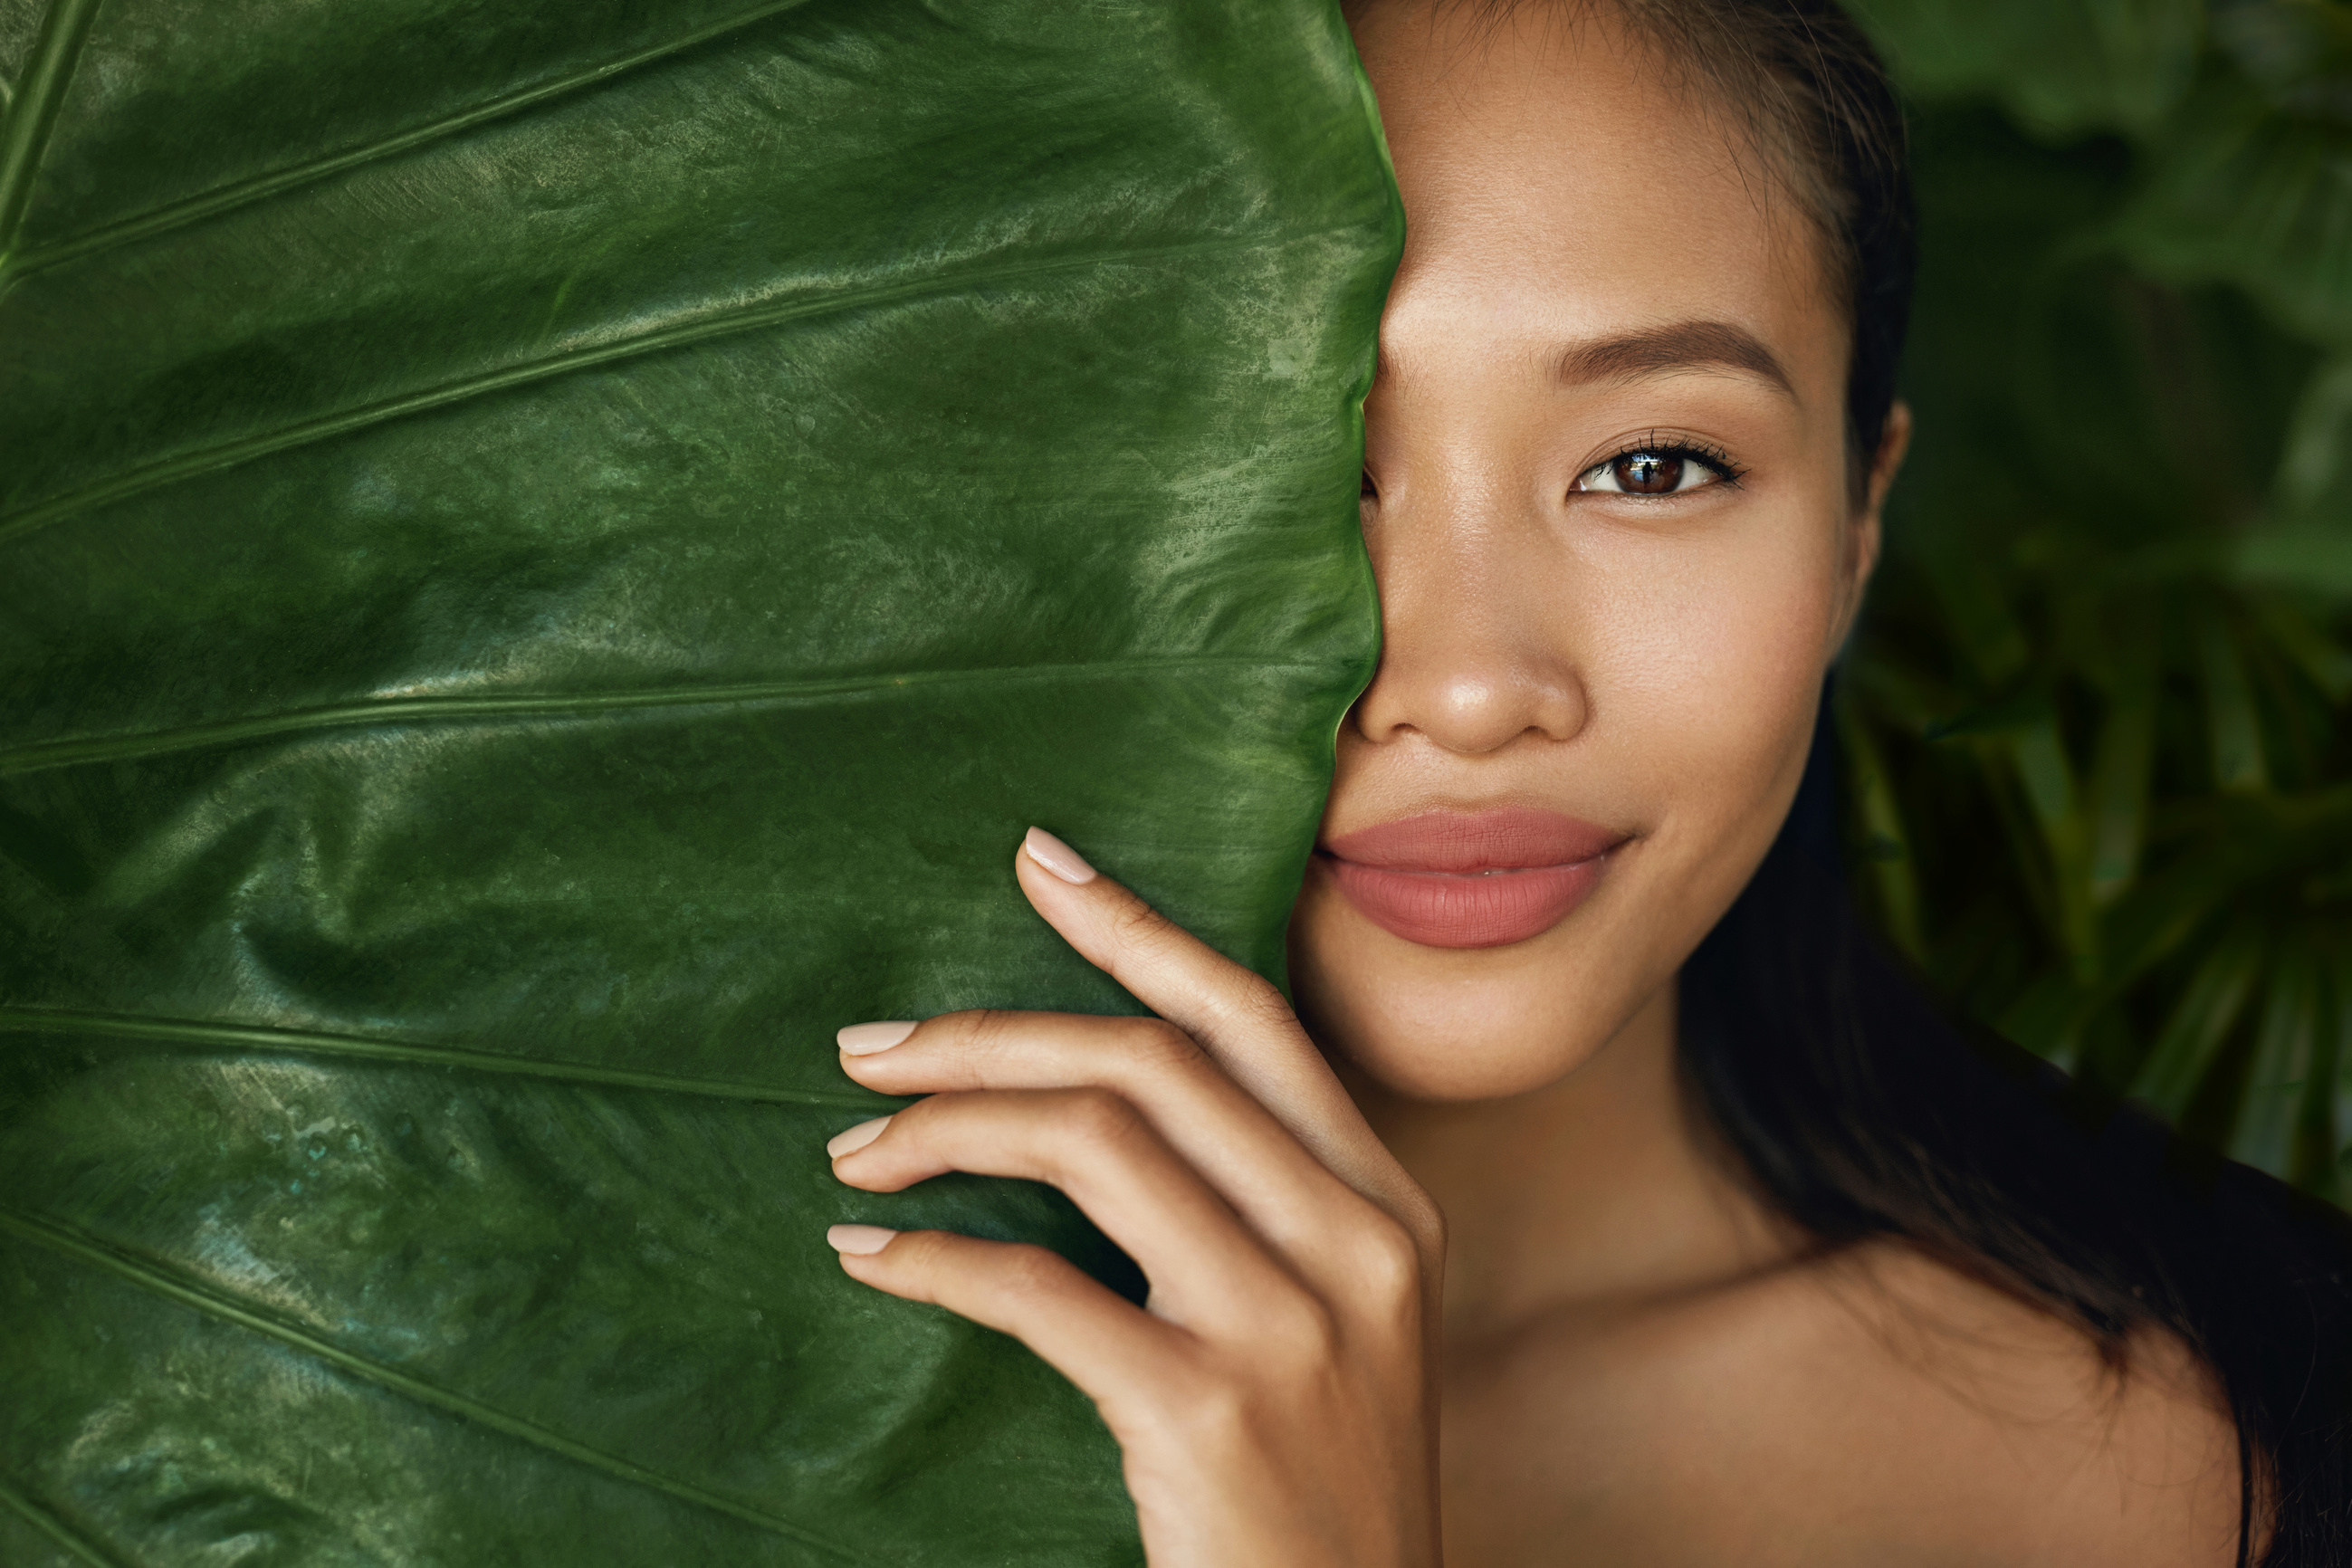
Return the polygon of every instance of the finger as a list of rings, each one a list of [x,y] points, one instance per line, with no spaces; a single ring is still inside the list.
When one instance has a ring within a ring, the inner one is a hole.
[[[1094,870],[1075,850],[1042,829],[1031,828],[1016,858],[1016,875],[1033,907],[1084,956],[1103,969],[1151,1010],[1184,1030],[1324,1164],[1350,1186],[1391,1210],[1413,1190],[1273,985],[1160,916],[1134,893]]]
[[[982,1010],[945,1015],[883,1035],[844,1030],[844,1068],[861,1084],[883,1093],[913,1096],[955,1091],[1090,1087],[1112,1090],[1140,1111],[1176,1153],[1260,1236],[1316,1276],[1328,1260],[1320,1246],[1360,1219],[1366,1201],[1318,1161],[1265,1106],[1233,1081],[1188,1035],[1163,1020]]]
[[[1273,1292],[1295,1288],[1293,1281],[1222,1200],[1127,1100],[1099,1088],[940,1094],[836,1137],[828,1147],[838,1179],[866,1191],[895,1192],[952,1170],[1038,1181],[1057,1187],[1140,1267],[1152,1286],[1152,1311],[1191,1327],[1228,1331]]]
[[[1094,1400],[1110,1420],[1113,1410],[1132,1406],[1167,1378],[1171,1362],[1182,1353],[1181,1331],[1139,1310],[1045,1247],[991,1242],[939,1231],[887,1232],[873,1226],[840,1226],[827,1236],[849,1277],[895,1296],[935,1305],[1017,1339]]]
[[[1256,1034],[1269,1027],[1296,1034],[1299,1048],[1313,1053],[1277,991],[1265,980],[1160,916],[1132,891],[1099,873],[1067,845],[1043,829],[1032,827],[1016,855],[1016,874],[1034,908],[1084,956],[1108,973],[1147,1006],[1214,1050],[1222,1038]]]

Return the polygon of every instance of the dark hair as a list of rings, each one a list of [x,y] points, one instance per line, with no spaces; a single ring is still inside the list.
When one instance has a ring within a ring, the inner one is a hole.
[[[2120,1370],[2129,1332],[2154,1325],[2174,1332],[2215,1372],[2237,1429],[2242,1503],[2237,1561],[2281,1568],[2343,1568],[2352,1551],[2352,1222],[2259,1173],[2185,1143],[2137,1110],[2089,1093],[2016,1046],[1958,1024],[1862,930],[1838,866],[1834,776],[1823,722],[1791,817],[1750,884],[1685,966],[1681,979],[1683,1071],[1751,1180],[1775,1206],[1827,1246],[1895,1236],[2075,1323]],[[1747,110],[1756,146],[1808,163],[1782,176],[1811,206],[1854,314],[1847,420],[1858,477],[1876,448],[1891,407],[1912,287],[1914,223],[1900,107],[1882,66],[1862,34],[1829,0],[1615,0],[1642,31],[1693,48],[1710,84]]]
[[[1904,115],[1874,48],[1834,4],[1819,0],[1612,0],[1610,6],[1664,60],[1677,62],[1686,78],[1677,85],[1703,89],[1708,107],[1740,134],[1768,176],[1797,198],[1824,243],[1832,286],[1844,297],[1853,331],[1846,398],[1849,465],[1858,490],[1881,442],[1895,394],[1896,375],[1908,320],[1916,258],[1916,227]]]

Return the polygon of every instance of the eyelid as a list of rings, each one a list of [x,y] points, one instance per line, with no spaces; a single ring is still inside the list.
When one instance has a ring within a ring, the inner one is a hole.
[[[1578,471],[1570,493],[1622,494],[1626,492],[1585,490],[1585,482],[1624,458],[1639,455],[1660,455],[1695,461],[1717,475],[1710,484],[1695,488],[1706,489],[1720,485],[1737,488],[1748,469],[1734,461],[1721,447],[1701,439],[1684,437],[1664,437],[1654,431],[1641,438],[1621,444],[1614,452]],[[1668,499],[1667,495],[1635,496],[1632,499],[1657,500]]]

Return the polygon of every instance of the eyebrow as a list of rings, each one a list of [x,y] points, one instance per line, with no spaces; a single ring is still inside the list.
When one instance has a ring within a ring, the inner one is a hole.
[[[1560,382],[1570,384],[1627,380],[1666,373],[1713,368],[1739,371],[1769,382],[1793,399],[1794,384],[1780,361],[1759,339],[1743,328],[1719,321],[1684,321],[1569,346],[1558,358],[1555,374]]]

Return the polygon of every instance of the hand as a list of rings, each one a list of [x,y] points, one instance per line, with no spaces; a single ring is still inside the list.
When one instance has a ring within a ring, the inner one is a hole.
[[[1439,1560],[1432,1340],[1442,1240],[1437,1210],[1379,1142],[1275,988],[1166,921],[1050,836],[1033,829],[1015,862],[1020,884],[1040,915],[1160,1016],[1136,1019],[984,1010],[842,1030],[843,1066],[858,1082],[881,1092],[929,1098],[840,1134],[829,1146],[839,1179],[866,1191],[893,1192],[949,1170],[1032,1179],[1057,1186],[1139,1264],[1151,1286],[1139,1310],[1048,1250],[937,1233],[835,1226],[830,1237],[851,1277],[895,1295],[937,1304],[1018,1338],[1090,1396],[1119,1446],[1152,1568],[1434,1568]]]

